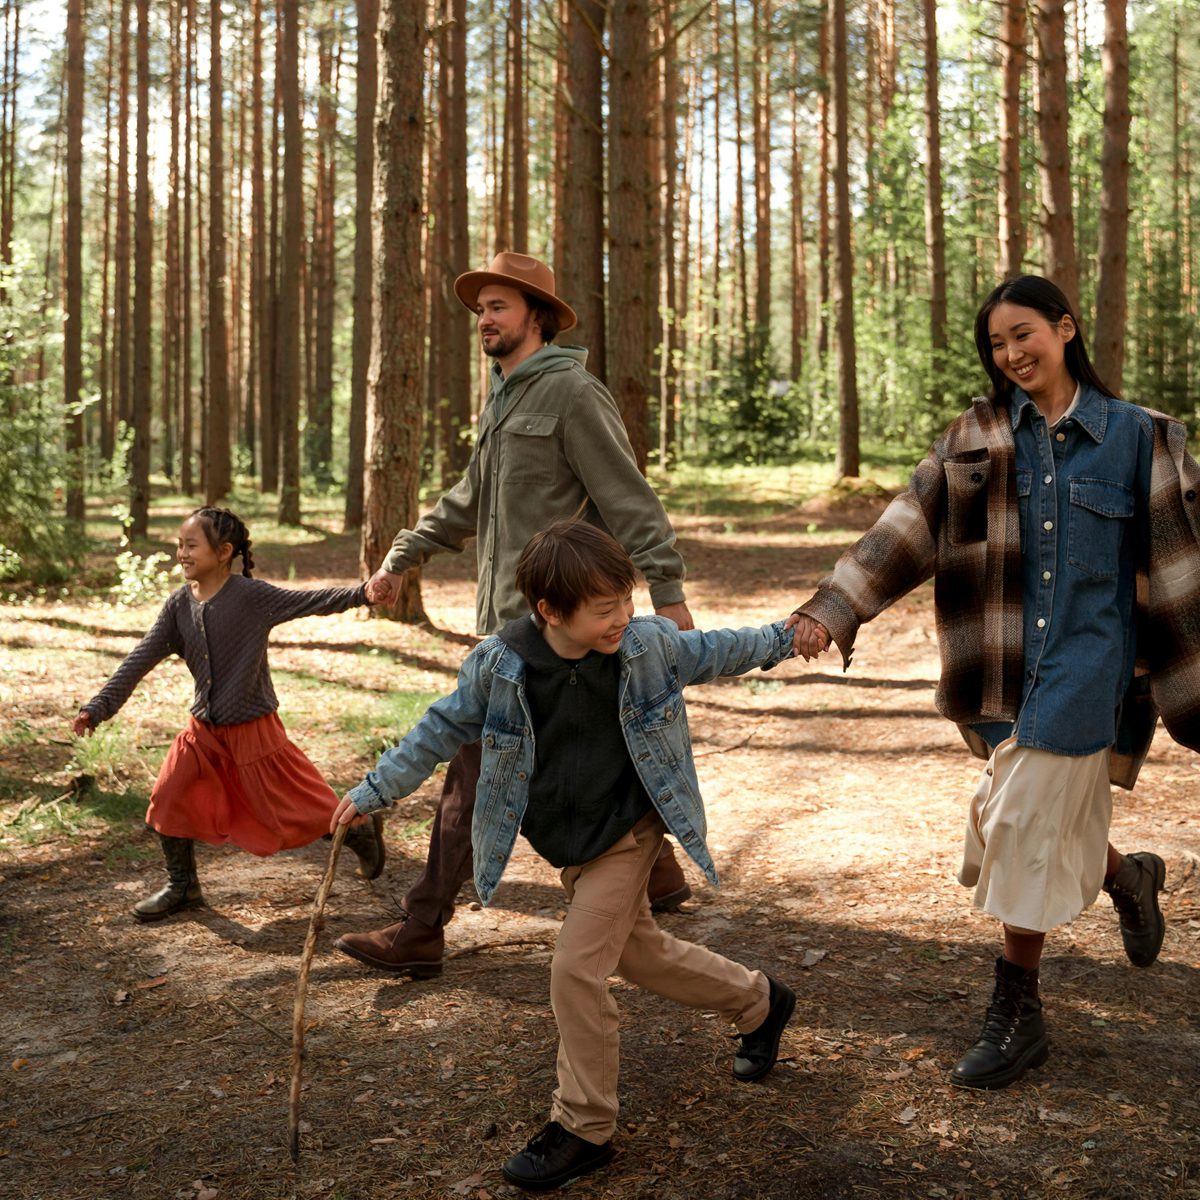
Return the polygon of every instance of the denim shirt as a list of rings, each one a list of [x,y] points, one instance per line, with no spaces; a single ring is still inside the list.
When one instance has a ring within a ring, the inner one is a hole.
[[[1147,544],[1147,505],[1154,434],[1151,418],[1144,410],[1082,384],[1075,409],[1052,428],[1030,397],[1017,388],[1012,406],[1022,558],[1023,606],[1023,691],[1015,727],[1002,721],[973,727],[993,746],[1014,732],[1020,745],[1075,757],[1095,753],[1114,744],[1121,702],[1132,678],[1136,651],[1135,623],[1136,571]]]
[[[464,662],[455,693],[435,702],[397,746],[386,751],[364,781],[348,793],[360,813],[370,813],[412,793],[442,761],[448,761],[461,745],[482,739],[482,765],[472,823],[475,887],[482,903],[489,903],[511,855],[526,807],[535,759],[534,731],[524,689],[525,661],[495,635],[477,645]],[[780,622],[759,628],[681,631],[665,617],[638,617],[627,626],[620,647],[619,715],[626,746],[648,796],[668,829],[715,887],[719,883],[706,842],[706,821],[695,770],[682,691],[686,685],[744,673],[757,665],[767,669],[791,655],[792,635]]]

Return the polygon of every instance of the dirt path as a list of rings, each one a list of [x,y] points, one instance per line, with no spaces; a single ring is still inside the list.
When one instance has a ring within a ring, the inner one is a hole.
[[[1119,796],[1112,839],[1120,848],[1153,848],[1168,861],[1167,939],[1159,964],[1143,973],[1125,963],[1113,913],[1104,901],[1051,939],[1042,978],[1053,1056],[1026,1081],[999,1094],[962,1094],[946,1084],[947,1069],[977,1033],[997,945],[995,924],[976,915],[955,879],[966,800],[979,772],[952,728],[931,710],[937,663],[925,588],[864,631],[849,676],[833,658],[691,690],[688,703],[722,890],[715,893],[689,872],[696,899],[665,925],[792,983],[800,1000],[779,1067],[761,1086],[738,1087],[729,1076],[731,1042],[720,1023],[616,983],[624,1033],[620,1156],[609,1170],[570,1187],[571,1196],[677,1200],[903,1196],[1200,1197],[1200,900],[1195,757],[1159,737],[1136,794]],[[328,949],[337,932],[385,923],[420,864],[438,783],[427,784],[389,823],[389,870],[372,886],[340,873],[311,981],[302,1172],[294,1172],[286,1153],[286,1097],[294,974],[325,844],[265,860],[205,846],[198,857],[210,908],[143,928],[125,913],[160,877],[154,850],[137,822],[156,758],[129,754],[105,794],[133,791],[116,821],[78,819],[39,835],[32,824],[72,774],[62,718],[97,685],[153,614],[64,603],[3,608],[4,798],[0,805],[0,1196],[62,1200],[105,1197],[254,1200],[271,1197],[409,1198],[513,1196],[497,1168],[546,1118],[555,1058],[546,969],[562,902],[554,873],[522,844],[491,909],[465,901],[449,932],[452,957],[440,982],[414,983],[373,974]],[[337,721],[348,705],[374,713],[402,688],[433,693],[449,688],[471,624],[471,583],[460,560],[430,570],[426,605],[447,636],[344,616],[281,629],[272,658],[289,728],[340,787],[371,762],[370,733]],[[693,612],[707,625],[775,619],[800,599],[845,543],[805,513],[759,525],[703,519],[682,522]],[[178,665],[164,665],[124,713],[139,745],[163,750],[185,713],[189,685]],[[353,556],[339,549],[300,561],[296,584],[353,571]]]

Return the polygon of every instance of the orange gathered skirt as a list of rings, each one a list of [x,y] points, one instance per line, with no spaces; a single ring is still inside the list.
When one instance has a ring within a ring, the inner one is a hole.
[[[280,850],[307,845],[326,833],[339,799],[304,753],[290,741],[276,712],[242,724],[218,726],[189,717],[188,726],[175,738],[152,791],[146,821],[158,833],[216,844],[230,842],[258,856],[268,856]]]

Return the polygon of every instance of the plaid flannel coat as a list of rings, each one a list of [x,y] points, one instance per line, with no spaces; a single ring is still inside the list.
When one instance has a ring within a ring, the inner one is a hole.
[[[1023,653],[1021,552],[1013,435],[1009,410],[979,397],[944,432],[915,471],[906,491],[894,499],[870,530],[840,558],[833,571],[798,610],[825,625],[849,668],[857,629],[931,576],[934,580],[935,620],[942,665],[934,702],[939,712],[957,723],[973,752],[987,758],[987,744],[969,728],[974,723],[1016,719],[1022,692]],[[1131,789],[1150,746],[1159,713],[1172,738],[1200,751],[1200,469],[1186,450],[1187,429],[1177,420],[1152,411],[1154,442],[1149,496],[1142,498],[1150,536],[1138,563],[1136,616],[1138,664],[1121,712],[1116,742],[1109,757],[1112,783]]]

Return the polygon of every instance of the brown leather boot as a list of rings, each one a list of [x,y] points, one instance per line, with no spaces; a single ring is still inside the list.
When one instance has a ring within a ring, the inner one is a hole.
[[[651,911],[656,912],[676,911],[682,903],[691,897],[692,892],[675,857],[672,843],[664,838],[648,879],[647,890]]]
[[[407,974],[415,978],[428,978],[441,974],[444,949],[444,936],[441,928],[430,927],[405,912],[398,921],[380,930],[343,935],[335,941],[334,948],[369,966],[386,971]]]

